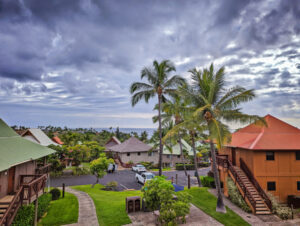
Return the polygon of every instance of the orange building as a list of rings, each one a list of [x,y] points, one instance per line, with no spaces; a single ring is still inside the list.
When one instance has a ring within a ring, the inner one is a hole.
[[[270,201],[267,196],[268,192],[272,193],[281,202],[286,203],[288,195],[300,195],[300,129],[292,126],[268,114],[265,118],[268,127],[252,124],[233,133],[231,143],[221,150],[219,152],[217,159],[221,180],[224,184],[224,194],[227,195],[227,187],[226,179],[229,175],[237,184],[239,189],[245,198],[245,200],[255,213],[267,214],[271,207]]]

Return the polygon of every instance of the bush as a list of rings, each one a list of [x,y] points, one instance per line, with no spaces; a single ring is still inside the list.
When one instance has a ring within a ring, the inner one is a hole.
[[[77,176],[82,175],[86,175],[90,174],[90,170],[88,168],[84,167],[75,167],[72,169],[73,175]]]
[[[59,199],[60,195],[61,197],[61,191],[59,189],[55,188],[53,188],[53,190],[52,188],[50,192],[52,196],[52,200],[56,200]]]
[[[150,169],[154,168],[153,163],[154,162],[140,162],[139,164],[143,165],[145,168],[149,170]]]
[[[194,170],[195,169],[194,164],[185,164],[186,170]],[[176,164],[176,170],[184,170],[184,168],[183,164],[179,163],[181,164]]]
[[[270,193],[268,193],[268,195],[272,203],[272,212],[281,218],[281,219],[286,220],[292,218],[292,212],[291,208],[285,206],[281,206],[278,202],[276,198]]]
[[[201,167],[199,168],[204,167],[209,167],[210,165],[210,163],[208,162],[200,162],[199,164],[198,162],[198,167]]]
[[[214,188],[216,187],[215,184],[214,178],[209,176],[203,176],[205,177],[201,178],[202,185],[205,187],[209,187]]]
[[[108,182],[103,190],[112,191],[116,191],[117,190],[118,182],[114,181],[109,181],[111,182]]]
[[[230,178],[227,179],[228,190],[229,198],[232,202],[238,206],[246,212],[250,213],[251,211],[251,209],[244,200],[238,189],[235,185],[232,179]]]
[[[214,173],[210,170],[207,174],[207,176],[214,178]]]
[[[17,213],[12,225],[17,226],[24,225],[29,226],[34,225],[34,221],[35,207],[33,203],[29,205],[27,205],[21,206]],[[40,219],[45,213],[48,209],[51,200],[51,196],[48,194],[44,194],[38,198],[38,219]]]

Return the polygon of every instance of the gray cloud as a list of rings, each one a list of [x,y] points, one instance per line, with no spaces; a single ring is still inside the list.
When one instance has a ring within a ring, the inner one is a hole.
[[[25,111],[30,106],[36,112],[56,112],[58,123],[63,124],[71,121],[67,118],[76,113],[72,118],[88,123],[91,114],[111,114],[122,113],[126,115],[152,113],[153,106],[140,103],[136,108],[131,108],[128,87],[134,81],[138,81],[141,68],[150,64],[154,60],[170,59],[176,64],[178,74],[184,74],[189,68],[206,66],[215,61],[217,66],[225,65],[230,85],[242,85],[248,88],[255,88],[260,94],[257,108],[261,109],[276,89],[276,101],[268,103],[268,112],[277,111],[275,104],[286,104],[283,97],[298,98],[299,91],[296,86],[300,81],[299,60],[300,49],[299,32],[300,3],[296,0],[266,1],[237,0],[223,1],[175,1],[171,0],[159,1],[131,0],[127,1],[105,0],[101,1],[91,0],[54,0],[50,1],[30,0],[11,1],[7,0],[0,1],[0,113],[16,121],[19,116],[12,111]],[[114,122],[133,127],[138,125],[131,119],[122,121],[111,118],[100,122],[109,125]],[[43,115],[34,118],[28,110],[28,116],[24,115],[24,121],[48,121]],[[293,104],[294,112],[300,112],[299,106]],[[152,126],[150,116],[144,126]]]

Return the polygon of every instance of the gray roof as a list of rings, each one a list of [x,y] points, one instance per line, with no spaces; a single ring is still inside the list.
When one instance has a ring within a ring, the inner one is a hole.
[[[41,129],[32,128],[27,130],[22,134],[22,137],[31,141],[37,141],[35,142],[43,146],[47,146],[52,144],[53,145],[58,145],[58,144],[51,140]],[[29,133],[35,138],[34,140],[27,137],[28,133]]]
[[[110,151],[123,153],[132,152],[148,152],[148,151],[153,148],[149,145],[144,143],[135,137],[132,137],[122,143],[118,145],[113,145],[115,146],[109,147],[109,149]]]

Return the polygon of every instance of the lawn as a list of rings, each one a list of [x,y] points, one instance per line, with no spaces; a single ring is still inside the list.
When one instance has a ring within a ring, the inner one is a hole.
[[[169,167],[165,167],[167,168],[163,168],[162,171],[171,171],[171,168]],[[150,171],[159,171],[159,169],[150,169]]]
[[[112,191],[108,191],[100,190],[105,186],[97,184],[94,188],[91,188],[91,185],[74,186],[73,188],[88,193],[93,200],[95,204],[98,220],[100,225],[118,226],[131,223],[131,221],[128,216],[126,212],[125,199],[128,196],[141,196],[142,193],[139,191],[124,191],[120,192]]]
[[[211,216],[221,223],[225,225],[232,226],[246,226],[250,225],[245,221],[238,215],[230,209],[226,207],[227,211],[227,213],[225,214],[219,213],[215,211],[216,207],[217,198],[208,191],[206,187],[199,188],[197,187],[193,187],[193,188],[185,190],[187,192],[191,195],[193,196],[192,201],[192,203],[207,214]]]
[[[75,195],[65,192],[65,197],[54,201],[51,201],[49,209],[46,216],[42,218],[38,224],[40,226],[55,226],[67,224],[76,223],[78,220],[78,201]]]

